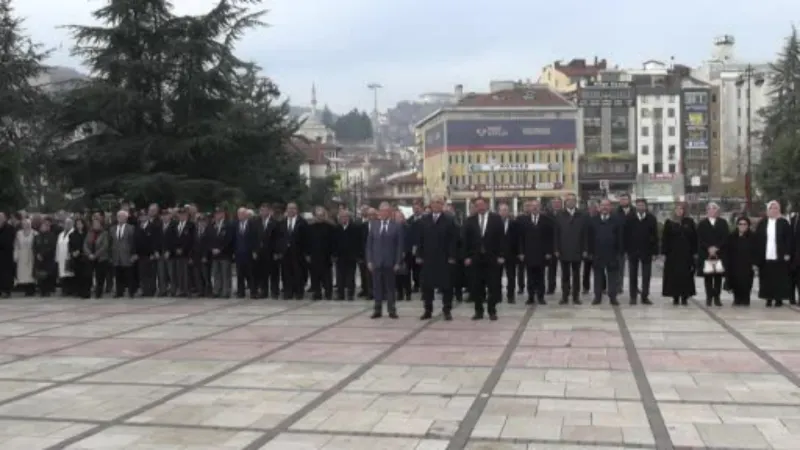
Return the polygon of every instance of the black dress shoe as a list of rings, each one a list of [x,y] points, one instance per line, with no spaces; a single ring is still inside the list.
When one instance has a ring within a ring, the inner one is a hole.
[[[428,320],[432,318],[432,314],[428,312],[425,312],[421,317],[420,315],[420,320]]]
[[[653,305],[652,301],[647,298],[648,297],[643,297],[641,301],[642,304],[645,305]]]
[[[528,305],[532,305],[536,302],[531,298],[529,298],[526,302],[525,304]]]
[[[591,305],[595,306],[598,305],[599,305],[603,302],[599,299],[596,299],[591,302]]]
[[[373,319],[377,319],[382,317],[382,314],[377,312],[375,313],[373,313],[370,318]]]
[[[395,312],[391,312],[393,313],[389,313],[389,318],[394,319],[399,319],[399,317],[397,313]]]
[[[443,315],[443,320],[448,321],[452,321],[453,319],[453,318],[450,312],[444,312]]]
[[[498,318],[496,314],[489,314],[489,320],[494,321],[498,320]]]
[[[575,305],[582,305],[582,301],[581,300],[577,298],[573,298],[572,304],[573,303]]]
[[[540,298],[537,300],[537,304],[540,305],[547,305],[547,303],[544,298]]]
[[[479,320],[483,320],[484,317],[483,314],[476,314],[472,316],[471,320],[475,321]]]
[[[612,299],[611,301],[610,299],[610,304],[613,306],[619,306],[620,304],[616,299]]]

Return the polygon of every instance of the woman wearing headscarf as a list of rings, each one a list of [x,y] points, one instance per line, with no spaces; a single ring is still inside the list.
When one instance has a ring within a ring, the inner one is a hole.
[[[792,246],[792,233],[791,226],[787,220],[782,217],[780,204],[774,200],[767,203],[767,217],[759,222],[756,229],[756,248],[759,264],[759,298],[766,299],[766,307],[781,307],[784,299],[788,299],[791,294],[791,274],[790,269]]]
[[[17,285],[23,288],[26,296],[32,296],[35,292],[35,287],[34,266],[35,258],[33,248],[34,239],[38,232],[33,230],[31,221],[28,219],[23,219],[21,223],[21,229],[17,231],[14,246],[14,258],[16,265],[16,275]]]
[[[694,275],[694,266],[697,253],[697,233],[694,220],[686,215],[686,207],[682,203],[675,207],[672,217],[666,220],[663,226],[661,248],[665,257],[663,273],[662,296],[673,298],[673,305],[687,305],[688,299],[696,294]]]
[[[744,215],[739,217],[736,223],[736,228],[729,236],[725,246],[726,289],[732,291],[734,299],[733,306],[749,306],[754,274],[754,266],[758,263],[755,236],[750,229],[751,225],[750,219]]]
[[[724,245],[730,233],[729,225],[725,219],[718,217],[719,207],[716,203],[712,202],[707,205],[707,216],[699,222],[697,227],[698,241],[698,262],[697,267],[698,275],[703,277],[706,294],[706,305],[722,306],[720,298],[724,273]]]
[[[73,232],[69,235],[68,248],[72,267],[71,268],[74,273],[74,277],[73,294],[82,298],[90,298],[92,282],[91,271],[84,250],[84,243],[87,233],[87,228],[84,219],[78,218],[74,220]]]
[[[63,230],[58,235],[56,249],[56,262],[58,266],[58,277],[61,284],[62,295],[67,296],[71,296],[75,294],[74,281],[74,272],[72,259],[69,250],[69,240],[72,233],[74,223],[71,218],[67,218],[64,222]]]

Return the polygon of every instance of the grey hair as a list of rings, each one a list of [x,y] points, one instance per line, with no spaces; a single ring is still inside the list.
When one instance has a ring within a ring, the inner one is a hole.
[[[719,205],[715,202],[709,202],[706,207],[706,209],[720,209]]]
[[[126,220],[129,216],[129,215],[128,211],[122,210],[121,210],[117,212],[117,217],[122,216],[126,218]]]

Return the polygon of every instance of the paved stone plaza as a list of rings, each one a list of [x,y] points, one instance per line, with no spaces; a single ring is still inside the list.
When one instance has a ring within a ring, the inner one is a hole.
[[[0,303],[0,450],[74,449],[175,450],[493,450],[560,449],[589,450],[635,448],[800,449],[800,309],[709,309],[697,304],[677,309],[661,299],[652,307],[578,307],[503,305],[498,322],[470,322],[471,304],[456,307],[454,321],[419,322],[420,302],[400,303],[400,320],[370,320],[371,305],[366,302],[325,302],[145,299],[92,301],[17,298]]]

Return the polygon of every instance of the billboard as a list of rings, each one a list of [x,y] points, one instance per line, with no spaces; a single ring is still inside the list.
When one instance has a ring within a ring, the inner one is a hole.
[[[557,172],[561,170],[561,164],[557,163],[502,163],[496,164],[472,164],[468,165],[468,171],[471,172],[533,172]]]
[[[503,119],[497,120],[483,119],[481,120],[451,120],[447,122],[447,146],[449,151],[467,150],[542,149],[571,149],[576,147],[576,121],[572,119]]]
[[[689,112],[687,115],[688,120],[687,121],[687,125],[690,127],[707,127],[706,114],[703,112]]]
[[[424,153],[427,154],[433,151],[443,149],[444,145],[444,124],[439,124],[432,127],[425,131],[424,140]]]

